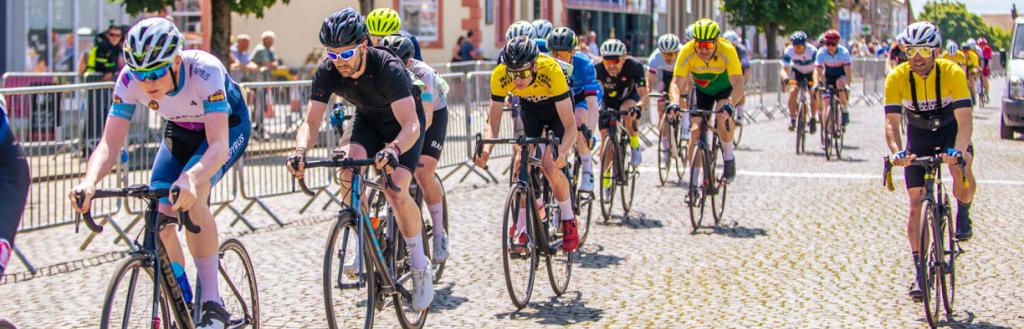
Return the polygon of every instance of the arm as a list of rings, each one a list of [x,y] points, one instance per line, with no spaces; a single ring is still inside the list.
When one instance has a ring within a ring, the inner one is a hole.
[[[411,95],[391,103],[392,112],[401,126],[401,130],[392,143],[396,144],[402,152],[408,151],[418,140],[422,130],[417,117],[415,101]]]
[[[87,56],[89,55],[86,55],[81,58],[79,66],[78,74],[81,78],[84,74],[87,68]]]
[[[903,148],[902,141],[903,140],[900,132],[901,120],[901,114],[897,113],[886,113],[886,120],[885,129],[886,143],[892,155],[904,149]]]
[[[224,112],[215,112],[204,115],[204,121],[205,129],[208,146],[208,151],[201,156],[198,162],[184,174],[193,186],[197,186],[203,183],[207,183],[213,175],[217,173],[227,160],[229,155],[229,137],[228,114]]]
[[[558,149],[559,153],[558,159],[555,161],[564,161],[566,158],[571,148],[575,145],[577,138],[577,124],[575,120],[571,98],[567,98],[556,102],[555,106],[559,117],[565,132]]]
[[[687,104],[682,103],[682,95],[689,95],[690,91],[692,87],[692,80],[690,76],[674,76],[670,90],[671,92],[670,99],[673,104],[679,104],[681,107],[686,108]]]
[[[972,109],[969,107],[962,107],[954,110],[954,113],[958,127],[955,144],[955,149],[965,153],[971,142],[973,131],[973,122]]]
[[[488,124],[484,127],[483,136],[484,139],[492,139],[497,137],[498,132],[500,132],[501,120],[503,109],[503,103],[492,100],[490,106],[487,119]],[[484,152],[489,154],[493,148],[495,144],[487,144],[484,148]]]
[[[304,156],[307,150],[312,148],[316,142],[318,137],[318,132],[322,124],[324,112],[325,112],[328,104],[318,101],[310,100],[308,104],[309,110],[304,124],[300,125],[296,135],[296,154]]]
[[[424,130],[425,132],[430,126],[431,128],[432,122],[434,109],[433,102],[423,101],[422,104],[424,110],[425,118]]]
[[[745,94],[745,80],[743,75],[734,75],[729,77],[729,81],[732,86],[732,90],[730,94],[729,99],[730,105],[734,104],[743,98]]]

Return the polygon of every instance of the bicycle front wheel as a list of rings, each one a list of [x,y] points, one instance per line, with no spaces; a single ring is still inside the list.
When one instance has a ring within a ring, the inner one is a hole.
[[[544,232],[548,235],[547,239],[553,245],[558,247],[553,252],[546,255],[545,260],[550,284],[556,296],[560,296],[566,292],[570,281],[571,275],[572,264],[575,252],[566,252],[561,247],[563,237],[563,233],[561,229],[560,213],[556,207],[552,207],[555,209],[549,209],[546,213],[549,218],[544,223]]]
[[[941,263],[943,262],[942,254],[945,247],[942,242],[942,233],[938,226],[938,211],[934,201],[927,200],[922,203],[920,234],[920,264],[918,264],[918,271],[923,274],[924,278],[919,284],[923,296],[922,303],[925,310],[926,320],[932,328],[936,328],[939,321],[938,317],[942,309],[942,293],[944,282]]]
[[[231,315],[228,325],[233,328],[260,328],[260,312],[257,282],[254,272],[252,261],[244,246],[239,240],[232,238],[222,242],[220,249],[220,261],[219,270],[224,284],[220,285],[221,290],[228,289],[220,294],[223,298],[225,308]]]
[[[505,204],[502,232],[502,258],[506,287],[513,305],[518,309],[526,307],[530,299],[532,292],[538,260],[538,253],[535,240],[531,238],[532,231],[531,214],[527,206],[533,204],[523,187],[515,186],[508,194]],[[521,227],[516,225],[521,212],[525,212],[525,224]],[[524,234],[526,238],[519,238]]]
[[[371,254],[363,250],[362,242],[356,222],[355,214],[350,211],[341,211],[338,219],[328,236],[324,258],[322,285],[328,324],[330,329],[360,327],[373,328],[376,299],[376,278],[367,256]]]
[[[150,263],[144,255],[135,255],[120,264],[109,284],[100,319],[100,328],[154,328],[156,323],[152,311],[153,302],[158,303],[160,311],[159,318],[162,328],[170,328],[174,321],[171,317],[163,297],[164,287],[160,288],[161,294],[157,297],[153,297],[153,287],[155,286],[153,269],[145,264]]]
[[[671,136],[674,130],[669,126],[671,126],[667,121],[666,123],[667,118],[662,118],[662,127],[658,131],[658,137],[657,146],[658,144],[657,161],[659,179],[661,186],[665,186],[667,183],[672,171],[674,159],[671,150],[672,145],[671,144],[674,140],[674,136]],[[670,140],[668,147],[663,142],[667,140]]]
[[[579,233],[580,238],[578,248],[582,247],[588,239],[591,222],[592,208],[594,197],[592,192],[577,192],[576,197],[576,208],[575,210],[577,215],[579,228],[581,230]]]
[[[806,139],[806,111],[804,103],[800,103],[798,111],[797,127],[796,128],[797,132],[796,136],[795,153],[798,155],[804,153],[804,146]]]
[[[716,137],[714,141],[714,145],[712,152],[711,160],[707,162],[707,171],[712,189],[711,197],[712,203],[712,212],[715,228],[719,227],[724,216],[728,184],[724,178],[724,171],[717,168],[717,160],[722,151],[720,143]]]
[[[605,224],[609,221],[612,215],[612,210],[614,209],[615,179],[616,179],[614,167],[619,161],[620,152],[615,149],[619,146],[612,141],[611,137],[606,137],[602,143],[605,147],[602,157],[607,153],[608,161],[602,161],[600,178],[597,183],[601,186],[599,193],[599,201],[602,214]]]
[[[702,146],[698,146],[695,150],[694,157],[690,159],[689,176],[687,200],[693,232],[696,232],[701,227],[704,211],[706,196],[705,192],[706,190],[704,170],[707,168],[704,165],[704,158],[706,152]]]
[[[392,233],[392,247],[390,253],[385,253],[391,257],[387,266],[394,268],[395,282],[397,287],[396,291],[392,294],[394,300],[393,304],[401,327],[406,329],[423,327],[427,318],[429,307],[418,311],[413,307],[413,297],[412,290],[414,286],[412,275],[412,269],[410,256],[403,238],[401,237],[396,224]],[[428,254],[429,250],[423,250]]]
[[[956,290],[956,260],[960,253],[960,248],[955,236],[955,221],[951,215],[948,204],[943,210],[943,221],[945,228],[947,247],[945,254],[946,267],[943,273],[946,277],[946,288],[944,304],[948,320],[952,321],[953,305],[955,304]]]

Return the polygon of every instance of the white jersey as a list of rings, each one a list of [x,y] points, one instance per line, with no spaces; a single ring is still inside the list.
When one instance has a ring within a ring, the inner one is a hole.
[[[648,72],[654,75],[654,81],[647,81],[650,86],[655,87],[654,90],[667,90],[673,75],[675,63],[668,63],[661,54],[660,50],[656,50],[648,57]]]
[[[177,123],[202,123],[204,115],[208,113],[221,112],[231,114],[231,107],[228,102],[229,89],[236,88],[220,60],[211,54],[200,50],[186,50],[181,53],[182,61],[178,77],[178,84],[172,92],[154,99],[149,96],[131,74],[127,66],[122,69],[117,79],[113,92],[113,103],[109,115],[131,120],[137,105],[141,104],[154,111],[167,120]]]
[[[784,52],[784,58],[783,56],[784,66],[788,69],[793,69],[804,74],[809,74],[813,72],[815,68],[817,49],[812,45],[806,43],[803,53],[799,54],[796,53],[794,47],[791,45],[786,48]]]
[[[421,92],[421,100],[432,103],[435,112],[436,111],[447,107],[446,94],[448,91],[448,86],[446,81],[438,76],[433,68],[421,61],[412,59],[412,66],[407,69],[413,73],[414,77],[423,82],[425,90]]]

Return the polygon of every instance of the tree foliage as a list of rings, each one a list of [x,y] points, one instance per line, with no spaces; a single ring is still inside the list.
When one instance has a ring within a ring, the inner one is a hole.
[[[959,43],[971,38],[985,37],[994,49],[1007,48],[1009,45],[1010,33],[998,27],[986,24],[980,16],[968,11],[964,3],[944,1],[940,2],[932,1],[925,4],[922,12],[919,16],[919,21],[930,21],[938,27],[944,40],[953,40]]]
[[[211,52],[227,64],[230,46],[231,24],[231,12],[261,18],[265,10],[275,5],[279,1],[286,4],[291,0],[211,0],[211,19],[212,23],[211,32]],[[126,12],[132,15],[148,12],[156,12],[164,10],[169,6],[174,7],[175,0],[107,0],[111,2],[122,4]]]
[[[831,21],[830,17],[834,11],[834,0],[793,1],[789,0],[725,0],[723,4],[723,10],[728,13],[732,24],[746,26],[757,26],[759,30],[765,32],[767,40],[774,40],[779,34],[786,35],[798,31],[804,31],[811,35],[815,35],[829,28]],[[775,42],[768,42],[768,55],[770,59],[777,55]]]

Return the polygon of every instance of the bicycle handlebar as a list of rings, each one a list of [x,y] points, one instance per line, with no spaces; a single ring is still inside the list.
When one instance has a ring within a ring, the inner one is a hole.
[[[180,188],[176,186],[169,189],[165,188],[153,189],[145,185],[134,185],[126,188],[118,189],[97,189],[92,197],[92,200],[106,198],[131,197],[146,200],[156,200],[165,197],[171,197],[176,200],[180,192]],[[85,223],[89,230],[95,233],[101,233],[104,229],[95,222],[91,215],[91,210],[76,216],[76,232],[77,234],[79,221],[84,218]],[[193,223],[187,212],[178,210],[179,231],[183,227],[193,233],[199,233],[202,229]],[[84,192],[80,191],[76,191],[74,195],[74,200],[80,209],[84,204]]]
[[[940,166],[943,162],[941,158],[937,156],[926,156],[913,159],[908,166],[914,166],[928,169]],[[889,155],[884,157],[883,184],[889,191],[894,191],[894,186],[891,175],[892,168],[896,165]],[[957,156],[957,165],[960,171],[961,183],[966,187],[970,186],[966,174],[966,162],[962,156]]]
[[[332,159],[322,160],[304,161],[304,169],[324,167],[329,168],[358,168],[375,165],[377,160],[371,158],[363,159],[356,159],[346,158],[344,159]],[[384,187],[395,192],[399,192],[402,190],[394,184],[390,174],[383,174]],[[313,197],[316,193],[311,191],[305,183],[305,177],[301,178],[296,178],[303,193]],[[292,169],[298,170],[298,162],[291,162]]]
[[[561,139],[557,137],[530,137],[522,136],[511,138],[504,138],[486,139],[482,138],[482,134],[478,133],[475,136],[475,143],[474,158],[479,157],[482,153],[484,144],[513,144],[521,146],[530,145],[554,145],[553,150],[553,155],[556,159],[558,156],[558,150],[557,146],[561,141]]]

